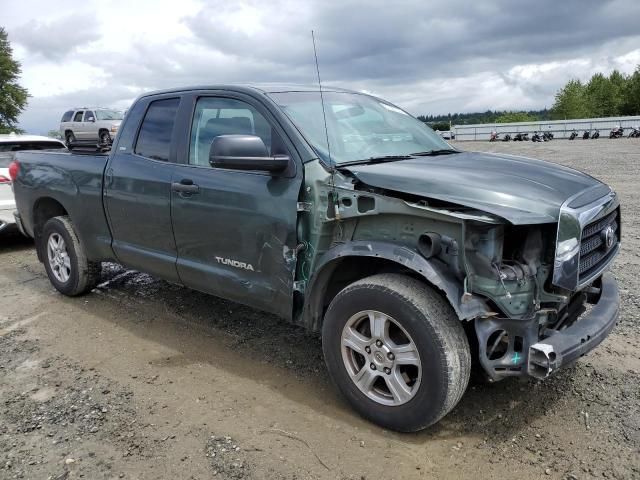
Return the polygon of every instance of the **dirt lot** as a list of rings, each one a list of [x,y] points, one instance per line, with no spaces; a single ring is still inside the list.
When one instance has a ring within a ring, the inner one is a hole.
[[[548,143],[458,143],[461,148],[535,156],[579,168],[610,183],[620,193],[624,207],[623,250],[613,269],[622,289],[622,320],[614,332],[598,349],[573,367],[546,381],[505,381],[491,386],[474,379],[460,405],[438,425],[419,434],[404,435],[385,431],[356,417],[328,383],[318,338],[256,311],[110,265],[103,267],[104,283],[86,297],[71,299],[58,295],[50,285],[30,243],[12,234],[0,238],[0,478],[44,479],[202,479],[206,478],[259,479],[548,478],[640,478],[640,225],[640,140],[556,141]]]

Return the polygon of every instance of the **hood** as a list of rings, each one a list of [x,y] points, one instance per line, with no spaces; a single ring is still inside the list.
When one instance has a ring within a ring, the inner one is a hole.
[[[393,162],[343,167],[363,183],[371,186],[444,201],[484,211],[501,217],[514,224],[533,224],[557,222],[561,205],[570,197],[588,188],[595,188],[597,194],[604,196],[610,190],[607,186],[590,176],[575,170],[553,163],[516,156],[475,152],[461,152],[456,154],[416,158]]]

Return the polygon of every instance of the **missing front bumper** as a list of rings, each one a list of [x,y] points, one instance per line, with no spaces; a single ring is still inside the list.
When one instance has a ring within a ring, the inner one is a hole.
[[[606,337],[617,323],[619,310],[619,295],[617,283],[610,273],[606,273],[602,276],[600,297],[591,312],[567,329],[559,331],[547,338],[530,346],[528,354],[527,373],[531,376],[542,379],[561,367],[571,364],[600,344]]]
[[[496,381],[509,376],[522,376],[527,375],[540,379],[545,378],[558,369],[572,363],[601,343],[613,328],[618,320],[619,298],[617,283],[611,274],[605,272],[600,279],[600,293],[591,311],[566,329],[549,333],[545,331],[546,338],[540,339],[540,325],[546,323],[542,312],[528,320],[488,318],[475,320],[475,327],[479,349],[479,361],[491,380]]]

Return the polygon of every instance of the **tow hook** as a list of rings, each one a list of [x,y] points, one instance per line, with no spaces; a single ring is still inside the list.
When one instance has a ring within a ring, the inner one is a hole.
[[[557,367],[556,363],[557,357],[556,353],[554,351],[553,346],[541,343],[537,343],[529,347],[528,374],[533,377],[539,379],[543,379],[549,376]]]

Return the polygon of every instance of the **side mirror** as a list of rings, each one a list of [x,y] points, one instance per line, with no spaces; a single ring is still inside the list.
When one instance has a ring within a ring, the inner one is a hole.
[[[266,146],[260,137],[252,135],[222,135],[215,137],[210,148],[209,158],[209,162],[212,167],[239,170],[252,170],[265,171],[275,173],[280,172],[286,169],[290,161],[289,157],[285,155],[269,156]]]

